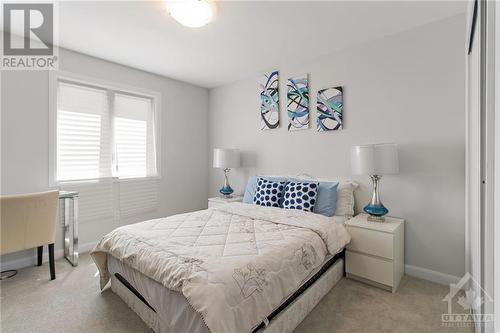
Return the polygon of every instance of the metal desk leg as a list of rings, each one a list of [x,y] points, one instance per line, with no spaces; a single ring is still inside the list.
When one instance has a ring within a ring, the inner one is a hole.
[[[78,266],[78,196],[75,196],[71,198],[64,198],[63,210],[64,222],[64,255],[67,260],[74,266]]]

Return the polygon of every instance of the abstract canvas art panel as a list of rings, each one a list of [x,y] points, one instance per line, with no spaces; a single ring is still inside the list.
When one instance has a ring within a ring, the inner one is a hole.
[[[261,130],[273,129],[279,127],[279,71],[274,71],[268,75],[267,74],[262,77],[260,84],[260,89],[261,91],[260,96],[261,101],[260,103],[261,125]]]
[[[343,109],[343,91],[342,87],[333,87],[331,88],[323,89],[318,91],[317,100],[317,127],[318,131],[329,131],[342,129]]]
[[[305,129],[309,128],[309,98],[308,79],[307,75],[287,79],[287,97],[288,101],[287,105],[288,121],[289,119],[288,130],[291,131]]]

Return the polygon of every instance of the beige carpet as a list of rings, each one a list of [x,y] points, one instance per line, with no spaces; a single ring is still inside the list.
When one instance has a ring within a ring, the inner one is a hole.
[[[35,332],[39,333],[48,332],[151,332],[138,316],[129,309],[110,289],[99,293],[97,271],[89,255],[81,255],[79,267],[73,268],[63,259],[56,262],[57,280],[49,281],[48,263],[42,266],[23,269],[14,278],[0,282],[1,290],[1,332]],[[441,301],[448,292],[448,287],[413,278],[406,277],[397,293],[393,294],[349,279],[342,279],[299,326],[295,332],[463,332],[472,332],[472,328],[445,328],[441,326],[441,314],[446,312],[446,303]]]

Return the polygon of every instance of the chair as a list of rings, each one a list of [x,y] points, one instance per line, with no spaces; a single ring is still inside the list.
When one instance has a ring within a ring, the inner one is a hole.
[[[18,195],[0,196],[0,255],[19,251],[37,247],[38,258],[38,266],[42,266],[43,246],[48,244],[49,256],[50,276],[51,280],[55,280],[54,249],[55,235],[57,219],[59,191],[50,191],[46,192]]]

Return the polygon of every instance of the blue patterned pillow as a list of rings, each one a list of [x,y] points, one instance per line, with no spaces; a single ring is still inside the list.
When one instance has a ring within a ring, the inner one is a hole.
[[[338,182],[319,181],[318,189],[317,193],[316,202],[313,209],[313,212],[319,214],[329,217],[334,216],[336,211],[337,197],[337,192],[339,184]],[[289,179],[289,181],[302,182],[310,182],[317,183],[317,182],[298,179]]]
[[[287,181],[273,181],[258,177],[257,182],[257,186],[255,194],[253,200],[254,204],[265,206],[280,207],[280,201],[283,195],[283,191]]]
[[[283,208],[288,209],[297,209],[311,212],[313,209],[316,202],[317,193],[318,189],[318,183],[304,182],[292,182],[294,181],[286,183],[285,192],[283,204]]]
[[[262,178],[268,180],[282,182],[286,182],[287,180],[286,178],[282,177],[257,176],[256,176],[250,176],[248,180],[243,199],[242,203],[252,204],[255,202],[253,201],[256,191],[258,178]],[[282,201],[281,199],[280,204],[281,206]]]

